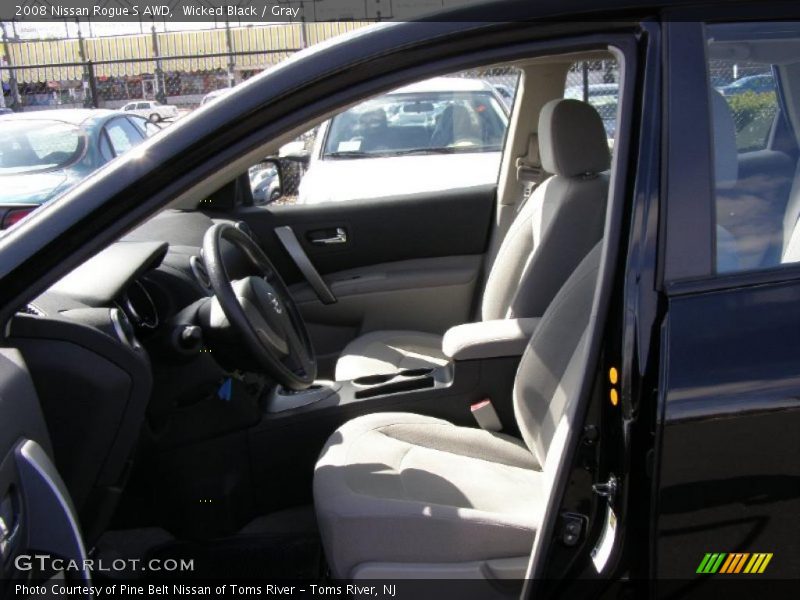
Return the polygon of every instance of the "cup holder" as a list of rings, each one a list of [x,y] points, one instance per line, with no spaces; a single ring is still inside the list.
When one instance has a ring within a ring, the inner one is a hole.
[[[428,375],[433,372],[433,368],[416,368],[414,369],[408,369],[400,371],[399,375],[406,377],[418,377]]]
[[[393,374],[384,374],[382,375],[372,375],[360,377],[353,380],[353,383],[365,386],[382,384],[388,382],[396,376]]]

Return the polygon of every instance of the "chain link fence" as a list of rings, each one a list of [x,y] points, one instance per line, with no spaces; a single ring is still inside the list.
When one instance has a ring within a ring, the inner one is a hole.
[[[233,26],[226,22],[223,27],[157,32],[154,25],[151,32],[101,37],[75,37],[23,40],[8,32],[7,23],[2,23],[2,42],[0,46],[0,77],[2,81],[4,106],[16,111],[78,107],[117,108],[133,100],[154,101],[175,106],[183,112],[198,106],[206,95],[217,90],[232,87],[259,72],[285,60],[298,50],[364,26],[365,22],[344,21],[336,22],[295,23],[249,26]]]
[[[118,60],[112,61],[29,65],[24,67],[4,67],[9,76],[4,85],[5,105],[15,111],[42,110],[64,108],[97,108],[118,109],[133,101],[148,101],[176,107],[181,114],[198,107],[209,94],[227,89],[273,65],[286,60],[296,49],[277,51],[262,51],[255,53],[216,54],[197,56],[183,56],[155,59]],[[256,54],[259,58],[259,65],[254,67],[204,68],[211,59],[220,59],[233,65]],[[21,77],[23,73],[34,73],[23,82]]]

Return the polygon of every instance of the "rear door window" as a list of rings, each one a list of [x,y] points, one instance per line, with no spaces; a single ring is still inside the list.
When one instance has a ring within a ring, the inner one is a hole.
[[[800,174],[798,170],[800,95],[790,91],[800,89],[800,28],[796,25],[726,25],[707,26],[707,51],[708,83],[713,133],[715,215],[716,271],[720,273],[771,268],[800,261]]]
[[[113,120],[106,125],[105,129],[114,152],[118,156],[126,152],[144,140],[144,135],[127,119],[122,117]]]

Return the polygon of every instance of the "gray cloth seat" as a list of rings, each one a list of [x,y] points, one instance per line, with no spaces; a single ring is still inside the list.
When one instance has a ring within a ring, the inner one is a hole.
[[[532,504],[539,500],[541,472],[535,459],[522,442],[509,437],[480,430],[458,427],[440,419],[405,413],[382,413],[359,418],[345,424],[329,439],[315,473],[315,490],[323,538],[334,542],[327,556],[334,573],[347,578],[355,565],[377,562],[429,563],[482,560],[487,558],[526,555],[530,550],[538,524]]]
[[[538,131],[542,168],[553,175],[536,188],[528,201],[524,203],[505,236],[487,277],[480,309],[480,320],[540,317],[557,291],[580,261],[601,238],[604,226],[610,156],[605,130],[600,116],[590,104],[570,99],[558,99],[547,103],[540,113]],[[412,362],[415,367],[435,367],[442,362],[441,335],[422,332],[376,331],[355,339],[344,348],[336,367],[335,378],[341,381],[361,376],[398,372]]]
[[[340,578],[370,577],[388,573],[410,577],[442,577],[481,576],[502,561],[514,560],[523,570],[545,511],[557,467],[563,457],[568,432],[574,429],[579,379],[585,368],[585,343],[600,260],[599,244],[582,262],[559,291],[531,337],[515,377],[513,397],[515,414],[523,439],[455,425],[436,418],[408,413],[377,413],[353,419],[334,432],[323,449],[314,471],[314,500],[323,543],[333,575]]]

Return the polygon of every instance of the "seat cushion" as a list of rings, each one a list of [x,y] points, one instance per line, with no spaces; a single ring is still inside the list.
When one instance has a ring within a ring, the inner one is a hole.
[[[337,430],[328,441],[315,468],[314,495],[318,519],[330,567],[336,577],[351,577],[354,569],[363,563],[446,563],[479,561],[529,555],[542,511],[541,471],[531,452],[518,439],[473,428],[458,427],[440,419],[407,413],[378,413],[354,419]]]
[[[442,351],[442,336],[428,333],[412,331],[396,331],[388,330],[372,332],[359,337],[346,346],[337,362],[335,376],[337,381],[351,380],[362,376],[393,373],[406,369],[442,366],[449,361]]]

